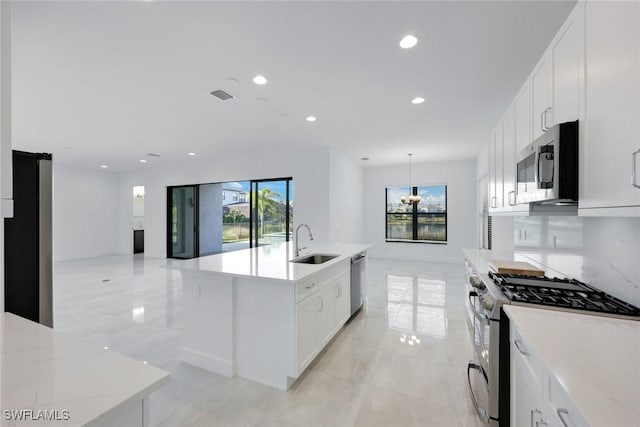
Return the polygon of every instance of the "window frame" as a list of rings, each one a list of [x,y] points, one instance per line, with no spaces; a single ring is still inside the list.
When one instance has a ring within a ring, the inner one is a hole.
[[[428,184],[426,185],[417,185],[413,186],[403,185],[389,186],[385,187],[385,242],[394,243],[408,243],[431,244],[447,244],[449,235],[448,232],[448,184]],[[445,213],[420,213],[418,210],[418,204],[412,204],[412,212],[398,213],[389,213],[387,208],[388,204],[388,196],[389,188],[402,187],[411,188],[411,195],[418,195],[418,188],[423,187],[444,187],[445,203]],[[443,216],[445,220],[445,240],[428,240],[418,239],[418,231],[419,217],[433,215]],[[411,216],[412,232],[412,239],[399,239],[389,238],[389,223],[388,221],[389,215],[397,215],[400,214]]]

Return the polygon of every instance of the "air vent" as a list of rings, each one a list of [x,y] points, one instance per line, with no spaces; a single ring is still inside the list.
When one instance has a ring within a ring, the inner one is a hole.
[[[210,94],[224,101],[235,98],[235,97],[226,92],[222,90],[216,90],[211,92],[210,93]]]
[[[162,157],[158,154],[154,153],[149,153],[146,155],[153,157]]]

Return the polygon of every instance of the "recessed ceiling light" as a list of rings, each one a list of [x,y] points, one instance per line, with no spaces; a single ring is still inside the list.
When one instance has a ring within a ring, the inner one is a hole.
[[[417,44],[418,40],[415,36],[411,35],[407,35],[403,37],[399,43],[399,46],[404,49],[408,49],[413,47]]]
[[[104,169],[108,168],[108,166],[106,165],[101,165],[100,167]]]
[[[147,160],[143,159],[140,159],[139,162],[142,163],[147,163]]]
[[[306,116],[306,121],[311,122],[315,122],[317,120],[316,117],[312,116],[308,116],[307,118]]]
[[[263,76],[261,75],[257,75],[252,78],[253,82],[258,85],[263,85],[267,83],[267,79]]]
[[[196,156],[196,153],[192,152],[186,153],[190,156]]]
[[[424,102],[426,100],[422,97],[416,97],[411,100],[412,105],[413,104],[420,104]]]

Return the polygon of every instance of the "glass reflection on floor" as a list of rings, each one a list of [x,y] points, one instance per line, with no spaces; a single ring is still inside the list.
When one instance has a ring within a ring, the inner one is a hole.
[[[400,341],[409,345],[420,344],[419,334],[437,338],[445,338],[447,334],[447,321],[445,307],[445,281],[431,278],[387,275],[387,324],[390,329],[407,332],[400,337]]]

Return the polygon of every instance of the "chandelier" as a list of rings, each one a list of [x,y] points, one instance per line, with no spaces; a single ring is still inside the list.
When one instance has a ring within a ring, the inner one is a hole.
[[[413,194],[412,178],[411,159],[413,154],[409,152],[409,188],[410,188],[408,197],[404,195],[400,197],[400,201],[404,204],[418,204],[421,200],[421,196]]]

